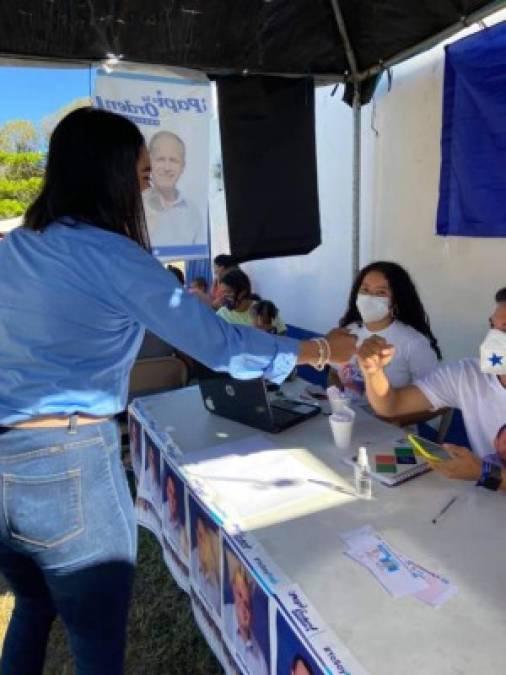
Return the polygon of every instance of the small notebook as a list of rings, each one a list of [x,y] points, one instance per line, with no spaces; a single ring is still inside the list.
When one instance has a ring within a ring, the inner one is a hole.
[[[369,450],[368,454],[371,476],[376,480],[387,486],[392,487],[400,484],[415,477],[431,470],[428,464],[423,459],[415,454],[413,449],[406,442],[406,445],[400,444],[392,449],[383,449],[377,453]],[[344,457],[343,460],[346,464],[353,466],[356,460],[356,454]]]

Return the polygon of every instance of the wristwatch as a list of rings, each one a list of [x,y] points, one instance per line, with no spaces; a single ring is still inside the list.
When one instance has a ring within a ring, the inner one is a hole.
[[[482,465],[482,470],[480,478],[477,483],[477,485],[493,491],[497,491],[501,485],[502,479],[502,472],[500,467],[496,464],[485,460]]]

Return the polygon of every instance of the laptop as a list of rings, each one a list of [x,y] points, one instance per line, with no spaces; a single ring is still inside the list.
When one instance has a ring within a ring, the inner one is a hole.
[[[316,405],[303,403],[287,398],[278,391],[267,391],[272,387],[262,378],[257,378],[250,380],[237,380],[227,374],[214,372],[204,368],[199,368],[198,379],[200,391],[203,399],[204,405],[209,412],[255,428],[266,432],[277,433],[302,422],[315,416],[320,412],[320,407]]]

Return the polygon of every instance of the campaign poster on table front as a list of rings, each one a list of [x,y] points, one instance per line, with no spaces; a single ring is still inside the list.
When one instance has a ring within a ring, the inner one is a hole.
[[[162,456],[161,465],[161,481],[162,503],[161,511],[162,521],[162,540],[164,559],[174,578],[181,588],[187,592],[189,591],[189,548],[187,502],[184,483],[173,466]]]
[[[138,522],[152,531],[161,542],[162,531],[161,512],[162,495],[161,488],[161,453],[159,448],[149,435],[145,434],[144,439],[144,455],[138,485],[136,504],[136,509]]]
[[[250,571],[231,546],[225,534],[223,540],[223,621],[225,635],[235,660],[239,664],[241,671],[247,675],[269,675],[270,671],[269,608],[269,598],[256,581]]]
[[[136,479],[139,480],[143,458],[143,430],[140,422],[130,413],[128,416],[129,442],[131,463]]]
[[[120,70],[99,70],[97,74],[94,101],[95,107],[124,115],[137,125],[145,138],[151,161],[151,186],[142,193],[148,229],[153,253],[162,260],[200,258],[208,256],[209,132],[211,101],[210,83],[204,75],[196,71],[170,71],[166,69],[140,72],[122,65]]]

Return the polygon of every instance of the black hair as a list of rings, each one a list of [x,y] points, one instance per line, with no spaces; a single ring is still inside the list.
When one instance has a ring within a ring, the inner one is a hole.
[[[495,299],[496,303],[501,303],[506,302],[506,287],[505,287],[498,290],[495,295]]]
[[[313,669],[312,668],[304,657],[300,655],[296,655],[292,660],[291,669],[293,673],[298,663],[300,663],[307,669],[308,673],[313,673]]]
[[[249,277],[241,270],[237,268],[233,268],[224,274],[224,276],[220,279],[220,283],[229,286],[233,291],[237,299],[240,295],[244,295],[242,299],[251,298],[251,285]]]
[[[278,314],[278,310],[274,303],[268,300],[260,300],[251,306],[251,311],[254,316],[261,318],[264,323],[268,323],[272,322],[277,318]]]
[[[169,264],[166,267],[166,269],[174,274],[182,286],[186,285],[185,284],[185,278],[183,272],[177,267],[173,265]]]
[[[362,320],[356,305],[357,295],[365,277],[369,272],[376,271],[384,275],[388,282],[392,293],[392,302],[395,318],[426,336],[438,359],[441,360],[442,356],[437,340],[431,331],[430,322],[411,277],[405,269],[397,263],[384,261],[376,261],[363,268],[357,276],[352,286],[349,297],[347,310],[339,322],[340,328],[357,321],[362,326]]]
[[[502,433],[506,431],[506,424],[505,424],[501,426],[498,431],[495,438],[496,440],[499,439],[502,434]]]
[[[53,221],[66,217],[89,223],[97,227],[129,237],[146,249],[150,248],[137,170],[137,163],[145,140],[135,125],[123,116],[90,107],[82,107],[66,115],[58,124],[51,135],[43,185],[40,193],[26,211],[23,224],[28,229],[42,231]]]
[[[215,257],[213,261],[215,265],[227,269],[235,267],[237,265],[237,261],[233,256],[224,254],[220,254]]]
[[[207,291],[208,288],[208,284],[205,278],[201,276],[198,276],[193,279],[191,283],[192,284],[196,287],[202,289],[202,290]]]

